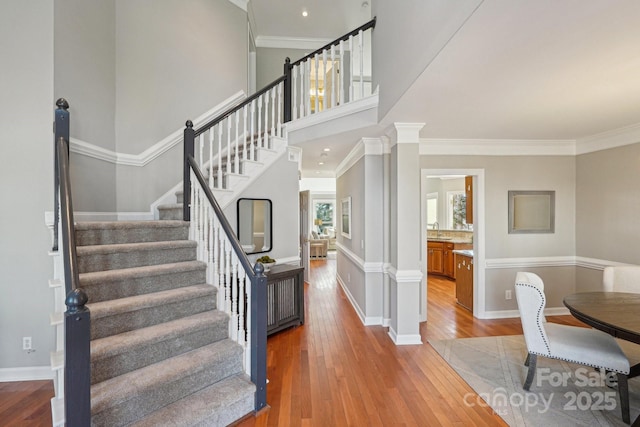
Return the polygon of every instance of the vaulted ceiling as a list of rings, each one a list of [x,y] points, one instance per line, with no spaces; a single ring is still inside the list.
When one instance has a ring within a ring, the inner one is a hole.
[[[582,141],[602,135],[628,133],[640,136],[640,2],[633,0],[610,1],[598,0],[538,0],[534,1],[484,0],[465,21],[382,120],[384,126],[396,121],[426,123],[421,133],[422,138],[547,141]],[[250,7],[255,36],[332,39],[365,22],[370,16],[370,4],[359,0],[251,0]],[[419,44],[408,42],[398,49],[415,49],[415,54],[420,55]],[[303,8],[309,12],[307,19],[302,16]]]

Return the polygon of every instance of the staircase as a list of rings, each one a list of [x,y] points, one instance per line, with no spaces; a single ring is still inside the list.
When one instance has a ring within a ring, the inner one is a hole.
[[[212,425],[226,425],[253,411],[255,387],[244,373],[242,347],[229,339],[229,317],[216,309],[216,289],[205,282],[205,264],[196,260],[196,243],[188,239],[188,223],[181,221],[144,221],[140,222],[91,222],[75,224],[80,284],[89,297],[91,316],[91,406],[92,425],[105,426]]]

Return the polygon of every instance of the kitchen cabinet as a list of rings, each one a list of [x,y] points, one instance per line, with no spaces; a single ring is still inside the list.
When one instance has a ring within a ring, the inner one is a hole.
[[[472,243],[459,243],[427,240],[427,273],[442,275],[454,279],[456,278],[455,257],[454,250],[472,249]]]
[[[473,176],[465,176],[465,185],[466,207],[466,219],[465,217],[466,224],[473,224]]]
[[[456,298],[458,303],[465,308],[473,312],[473,257],[457,253],[455,254],[456,272]]]
[[[443,259],[443,243],[439,242],[427,241],[427,273],[436,274],[443,274],[444,270]]]

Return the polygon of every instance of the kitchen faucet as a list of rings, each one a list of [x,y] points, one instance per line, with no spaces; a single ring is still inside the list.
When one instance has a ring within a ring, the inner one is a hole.
[[[436,237],[440,237],[440,233],[439,224],[437,221],[433,223],[432,228],[433,229],[437,230],[436,235]]]

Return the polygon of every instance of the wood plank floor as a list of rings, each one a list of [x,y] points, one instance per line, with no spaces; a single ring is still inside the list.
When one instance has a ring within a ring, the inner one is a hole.
[[[519,319],[508,319],[481,321],[473,318],[470,312],[455,303],[454,282],[435,276],[429,278],[428,321],[421,324],[422,345],[394,346],[385,328],[378,326],[364,327],[335,279],[335,260],[311,260],[310,283],[305,285],[306,325],[282,331],[268,339],[268,379],[267,399],[270,407],[257,417],[248,417],[237,424],[243,427],[263,426],[506,426],[504,422],[488,408],[464,405],[465,394],[474,392],[440,357],[427,342],[431,339],[439,339],[518,334],[522,333]],[[51,380],[14,383],[0,383],[0,426],[51,426],[50,400],[54,393]],[[570,324],[581,324],[570,316],[554,316],[549,320]]]

